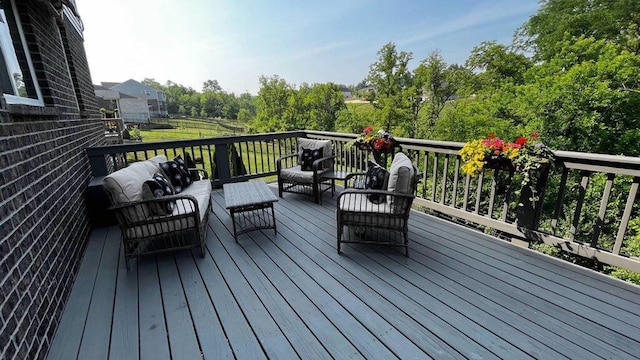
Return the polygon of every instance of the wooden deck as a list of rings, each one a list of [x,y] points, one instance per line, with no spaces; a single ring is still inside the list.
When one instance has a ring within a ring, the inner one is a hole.
[[[415,212],[410,216],[410,255],[408,259],[394,248],[343,244],[343,255],[337,255],[335,240],[335,199],[326,194],[322,207],[307,197],[289,193],[275,205],[278,233],[275,238],[271,229],[241,235],[237,244],[233,240],[231,218],[224,208],[222,191],[212,193],[214,215],[210,216],[206,258],[187,251],[132,261],[131,270],[126,270],[120,247],[118,227],[98,229],[93,233],[71,295],[49,353],[48,359],[259,359],[391,358],[478,359],[560,359],[621,359],[640,358],[640,288],[516,246],[442,220]]]

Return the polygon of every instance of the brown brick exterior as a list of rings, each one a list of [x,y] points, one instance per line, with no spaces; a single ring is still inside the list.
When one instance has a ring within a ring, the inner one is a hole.
[[[45,106],[7,105],[0,99],[0,359],[40,359],[46,356],[76,275],[88,236],[90,227],[85,204],[85,190],[91,175],[85,148],[105,144],[104,131],[93,90],[82,38],[67,20],[60,19],[43,0],[18,0],[16,4]]]

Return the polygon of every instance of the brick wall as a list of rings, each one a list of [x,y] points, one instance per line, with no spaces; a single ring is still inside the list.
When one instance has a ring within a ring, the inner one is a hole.
[[[90,167],[84,148],[105,144],[104,128],[100,120],[81,35],[42,0],[18,0],[16,4],[37,80],[43,96],[44,106],[6,105],[0,96],[0,359],[36,359],[45,358],[69,294],[88,238],[89,226],[84,195],[90,176]],[[84,117],[96,117],[92,120],[79,120]]]
[[[55,18],[48,7],[43,2],[36,0],[16,1],[18,11],[36,75],[38,84],[41,90],[45,106],[54,107],[57,111],[60,118],[79,118],[80,114],[72,80],[69,75],[64,47],[62,43],[59,27]]]
[[[84,199],[84,190],[90,177],[90,167],[83,148],[104,144],[104,138],[101,122],[94,120],[7,123],[0,125],[0,215],[0,359],[30,359],[43,358],[46,354],[72,286],[88,236],[89,227]]]
[[[83,44],[84,40],[71,24],[68,19],[65,19],[63,24],[60,28],[64,46],[76,95],[80,109],[81,116],[85,118],[99,118],[100,114],[94,89],[91,78],[87,59]]]

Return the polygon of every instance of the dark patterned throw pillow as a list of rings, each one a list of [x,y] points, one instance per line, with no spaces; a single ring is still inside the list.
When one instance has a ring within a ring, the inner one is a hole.
[[[192,178],[190,174],[187,166],[184,160],[178,154],[173,160],[160,164],[161,168],[173,186],[176,194],[181,192],[192,183]]]
[[[386,189],[386,183],[388,182],[389,172],[383,167],[374,162],[369,160],[368,163],[368,171],[367,169],[365,188],[368,189],[381,190]],[[386,196],[377,194],[369,194],[368,197],[369,201],[378,204],[382,203],[386,201]]]
[[[305,171],[309,171],[313,170],[313,162],[323,157],[323,148],[315,149],[308,149],[302,148],[302,152],[300,160],[301,162],[301,170]]]
[[[169,195],[173,195],[174,191],[173,187],[169,181],[165,176],[159,173],[155,173],[151,179],[146,180],[143,184],[143,198],[146,199],[160,198]],[[152,213],[156,215],[166,215],[172,213],[176,205],[175,201],[154,202],[149,208]]]

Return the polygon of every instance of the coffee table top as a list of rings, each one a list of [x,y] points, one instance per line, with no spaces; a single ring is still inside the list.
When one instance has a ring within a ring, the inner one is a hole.
[[[250,182],[228,183],[223,185],[225,204],[226,208],[228,209],[267,203],[279,201],[276,195],[272,192],[264,181],[252,181]]]

